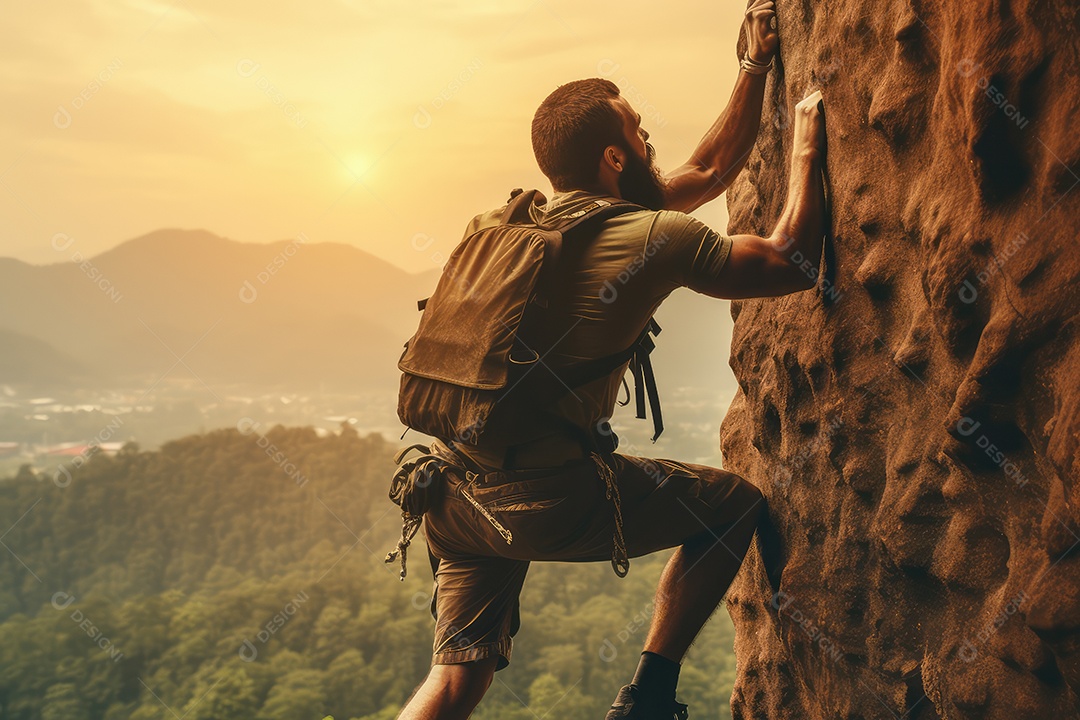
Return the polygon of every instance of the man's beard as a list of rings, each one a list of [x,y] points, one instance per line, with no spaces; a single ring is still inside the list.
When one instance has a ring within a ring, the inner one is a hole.
[[[653,210],[664,209],[666,183],[660,170],[655,165],[655,148],[647,142],[647,163],[628,148],[626,166],[617,180],[621,198]]]

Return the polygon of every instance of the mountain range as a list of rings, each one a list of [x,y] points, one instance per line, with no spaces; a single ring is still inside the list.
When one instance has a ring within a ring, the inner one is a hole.
[[[413,275],[351,245],[284,240],[268,243],[240,243],[200,230],[163,229],[138,237],[88,259],[64,249],[65,260],[47,265],[32,265],[10,258],[0,258],[0,344],[9,349],[0,361],[0,381],[47,387],[95,384],[117,385],[160,377],[172,368],[172,374],[191,374],[209,384],[230,383],[267,387],[357,389],[383,384],[394,378],[397,355],[418,321],[415,299],[428,295],[438,279],[438,269]]]
[[[0,258],[0,347],[0,382],[37,388],[46,393],[69,387],[147,387],[164,376],[193,378],[210,386],[225,384],[268,390],[354,392],[397,385],[396,360],[419,319],[415,301],[430,294],[438,281],[439,269],[411,274],[352,245],[303,242],[303,238],[265,243],[241,243],[201,230],[162,229],[129,240],[86,259],[58,236],[53,242],[63,260],[47,265],[32,265],[13,258]],[[661,385],[705,388],[731,384],[726,366],[731,321],[725,304],[679,289],[656,316],[665,329],[654,357]]]

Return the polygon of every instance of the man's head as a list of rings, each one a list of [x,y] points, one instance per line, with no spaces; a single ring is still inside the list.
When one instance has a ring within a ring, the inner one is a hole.
[[[619,93],[618,87],[608,79],[592,78],[568,83],[559,87],[546,98],[537,110],[532,123],[532,143],[538,164],[557,192],[575,189],[597,190],[615,182],[622,198],[653,209],[662,209],[664,202],[664,179],[654,163],[655,151],[647,141],[649,134],[640,127],[640,116]]]

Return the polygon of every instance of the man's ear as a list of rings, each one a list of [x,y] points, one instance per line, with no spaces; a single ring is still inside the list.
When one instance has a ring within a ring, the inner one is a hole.
[[[601,164],[611,169],[618,175],[626,168],[626,153],[621,147],[614,145],[610,145],[605,148],[602,157]]]

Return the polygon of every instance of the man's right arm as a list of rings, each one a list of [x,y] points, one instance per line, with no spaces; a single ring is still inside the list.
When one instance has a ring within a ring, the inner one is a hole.
[[[823,247],[825,200],[822,173],[822,153],[824,146],[824,123],[818,103],[796,105],[795,134],[787,198],[784,210],[771,235],[765,239],[755,235],[739,234],[731,236],[732,243],[727,260],[709,287],[696,287],[698,291],[716,297],[732,299],[778,296],[812,288],[816,283]]]

